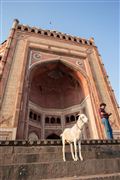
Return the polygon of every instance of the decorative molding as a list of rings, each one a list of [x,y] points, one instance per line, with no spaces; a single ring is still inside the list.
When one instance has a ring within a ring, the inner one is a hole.
[[[29,63],[29,67],[33,66],[31,65],[41,60],[41,55],[40,51],[35,50],[31,50],[30,52]]]
[[[26,146],[24,145],[31,146],[51,146],[62,145],[62,141],[60,140],[40,140],[36,141],[20,140],[11,141],[7,140],[3,140],[5,141],[0,141],[0,146]],[[120,145],[120,139],[116,139],[112,140],[82,140],[81,143],[83,145]]]
[[[37,105],[30,101],[29,102],[29,110],[31,108],[36,111],[40,113],[43,112],[43,113],[47,113],[49,116],[49,114],[54,115],[59,115],[63,114],[64,115],[65,114],[72,113],[76,111],[80,111],[83,107],[85,107],[86,100],[90,97],[88,96],[79,104],[75,105],[68,108],[62,109],[55,109],[51,108],[53,109],[49,108],[43,108]]]

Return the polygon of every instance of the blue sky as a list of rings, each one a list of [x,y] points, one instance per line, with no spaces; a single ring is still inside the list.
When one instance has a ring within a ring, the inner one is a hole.
[[[90,37],[94,37],[97,46],[102,57],[103,62],[105,65],[106,70],[109,76],[109,79],[115,92],[117,100],[120,105],[120,80],[119,76],[120,76],[119,72],[120,66],[119,59],[120,61],[119,50],[119,11],[120,5],[118,0],[92,0],[94,1],[86,0],[82,1],[78,0],[60,1],[54,0],[53,1],[47,0],[42,1],[38,0],[7,0],[1,0],[0,6],[1,10],[0,19],[0,42],[4,41],[7,37],[14,18],[18,18],[21,24],[28,24],[29,26],[33,26],[40,27],[44,29],[52,29],[73,35],[83,37],[89,39]]]

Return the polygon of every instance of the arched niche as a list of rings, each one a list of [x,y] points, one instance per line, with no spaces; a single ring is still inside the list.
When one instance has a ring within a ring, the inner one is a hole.
[[[18,135],[19,139],[23,134],[26,139],[31,131],[30,127],[34,127],[35,131],[39,133],[39,139],[45,139],[47,134],[49,134],[51,129],[56,130],[61,132],[64,128],[69,127],[74,123],[76,119],[72,117],[69,122],[65,119],[66,115],[73,114],[78,112],[82,112],[83,108],[87,109],[86,110],[86,114],[89,119],[88,131],[89,129],[91,133],[85,133],[88,134],[85,138],[98,138],[98,134],[97,129],[95,122],[96,120],[94,116],[94,106],[91,88],[91,84],[87,75],[84,69],[83,71],[78,65],[70,63],[69,61],[59,60],[53,59],[55,60],[42,60],[32,65],[27,73],[26,88],[24,88],[23,105],[24,108],[22,109],[20,119],[21,117],[21,121],[19,121]],[[55,121],[48,122],[48,120],[44,121],[46,117],[60,117],[60,123]],[[42,117],[38,123],[38,118],[33,118],[32,120],[30,114],[31,110]],[[22,123],[23,116],[25,117],[26,121]],[[94,130],[94,135],[93,133]]]
[[[39,139],[38,135],[34,132],[30,132],[32,133],[29,133],[28,140],[37,141]]]
[[[51,108],[62,109],[79,104],[83,101],[86,95],[86,90],[88,89],[83,86],[85,86],[84,79],[81,75],[80,77],[80,71],[78,74],[78,70],[73,69],[60,61],[54,61],[50,62],[38,64],[31,70],[29,81],[30,82],[29,89],[29,100],[35,104],[41,107],[46,108]]]
[[[58,134],[53,133],[49,135],[48,135],[46,139],[60,139],[60,136],[56,135]]]

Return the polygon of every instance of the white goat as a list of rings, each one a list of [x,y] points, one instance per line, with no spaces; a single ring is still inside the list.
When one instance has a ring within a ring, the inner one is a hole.
[[[82,162],[83,160],[83,158],[81,152],[81,136],[83,127],[85,124],[86,122],[87,124],[88,118],[83,114],[78,114],[79,116],[77,121],[75,125],[71,128],[66,128],[60,136],[62,137],[62,141],[63,147],[62,152],[63,150],[63,160],[66,161],[65,154],[65,142],[68,142],[70,144],[71,154],[74,161],[77,161],[78,160],[77,149],[77,141],[78,143],[79,153],[79,157],[81,160]],[[74,143],[74,146],[75,154],[74,156],[73,147],[72,143]]]

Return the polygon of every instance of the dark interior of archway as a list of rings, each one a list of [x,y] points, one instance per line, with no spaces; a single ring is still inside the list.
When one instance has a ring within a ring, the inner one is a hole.
[[[49,135],[46,139],[59,139],[61,138],[57,135],[53,133],[54,134]]]
[[[30,92],[30,96],[29,98],[32,102],[41,107],[48,108],[56,108],[61,109],[69,107],[75,105],[80,104],[84,98],[84,94],[82,88],[81,83],[77,78],[75,75],[75,71],[74,71],[65,65],[60,62],[50,62],[50,63],[39,65],[36,67],[34,69],[30,78],[30,85],[31,83]]]

